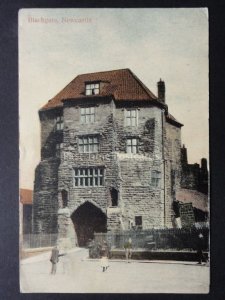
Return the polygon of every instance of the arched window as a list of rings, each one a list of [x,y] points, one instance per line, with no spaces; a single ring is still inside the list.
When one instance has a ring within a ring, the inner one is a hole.
[[[62,202],[63,208],[67,207],[68,203],[68,192],[66,190],[62,190],[61,192]]]
[[[110,191],[111,197],[111,202],[112,206],[118,206],[118,191],[114,188],[113,187]]]

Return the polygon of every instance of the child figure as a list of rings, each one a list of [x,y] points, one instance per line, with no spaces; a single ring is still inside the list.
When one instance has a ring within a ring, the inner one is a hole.
[[[104,241],[101,249],[101,257],[100,264],[101,262],[102,271],[105,272],[109,266],[108,257],[108,248],[107,243],[108,242]]]

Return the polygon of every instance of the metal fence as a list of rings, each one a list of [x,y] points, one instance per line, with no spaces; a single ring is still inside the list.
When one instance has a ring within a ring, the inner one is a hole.
[[[141,248],[144,249],[164,250],[168,249],[181,250],[193,250],[197,249],[198,241],[198,236],[201,232],[203,236],[203,243],[202,241],[203,250],[208,251],[209,249],[209,228],[203,227],[205,228],[183,228],[161,229],[142,230],[132,231],[125,231],[118,233],[95,233],[94,239],[95,243],[101,244],[105,239],[111,248],[123,249],[125,244],[130,237],[132,240],[132,248],[135,249]]]
[[[46,247],[55,246],[57,242],[57,234],[25,234],[23,235],[22,244],[24,249],[33,248],[39,248]]]

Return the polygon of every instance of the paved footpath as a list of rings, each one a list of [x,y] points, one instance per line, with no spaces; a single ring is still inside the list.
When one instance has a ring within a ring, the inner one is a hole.
[[[56,275],[50,275],[51,265],[49,260],[50,256],[50,252],[22,260],[20,267],[20,278],[21,292],[28,293],[34,292],[39,293],[43,292],[46,293],[209,293],[209,267],[204,265],[197,265],[196,263],[186,262],[147,261],[132,261],[128,264],[126,261],[116,260],[110,261],[110,266],[106,272],[102,272],[99,260],[92,260],[88,259],[88,253],[87,249],[77,248],[68,252],[67,255],[60,258]]]

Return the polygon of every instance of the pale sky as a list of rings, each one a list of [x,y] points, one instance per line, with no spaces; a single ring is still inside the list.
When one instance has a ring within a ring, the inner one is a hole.
[[[19,102],[20,124],[20,187],[33,189],[34,171],[40,160],[40,127],[38,115],[38,110],[73,79],[79,74],[125,68],[130,68],[153,93],[157,95],[157,82],[161,77],[166,83],[166,102],[169,107],[169,111],[182,125],[182,142],[188,149],[188,163],[199,163],[202,157],[208,158],[208,116],[208,17],[206,8],[165,8],[153,9],[147,9],[26,9],[20,10],[19,17]],[[70,23],[62,22],[63,18],[83,19],[87,21]],[[42,21],[52,21],[47,24]],[[34,23],[34,19],[40,21]]]

